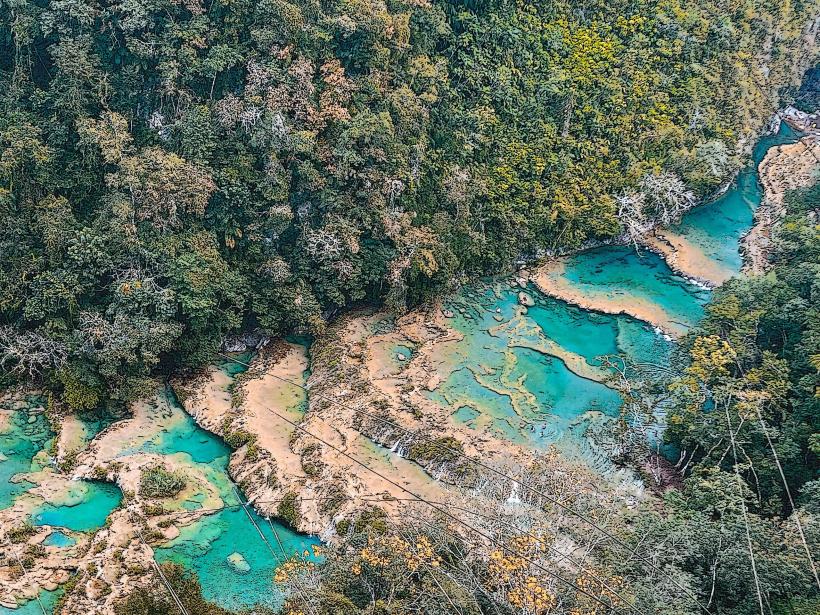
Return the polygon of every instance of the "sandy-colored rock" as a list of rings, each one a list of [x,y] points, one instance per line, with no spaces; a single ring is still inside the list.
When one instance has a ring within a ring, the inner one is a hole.
[[[461,335],[449,326],[447,315],[439,308],[412,313],[395,320],[383,313],[367,311],[346,315],[312,343],[310,364],[304,347],[282,342],[271,343],[252,360],[250,369],[230,384],[213,368],[192,381],[175,383],[186,410],[206,427],[223,436],[226,429],[250,433],[254,441],[241,447],[231,456],[230,471],[256,509],[265,515],[278,515],[280,502],[289,494],[296,494],[297,528],[333,540],[335,523],[375,504],[397,519],[405,514],[418,514],[418,507],[407,503],[417,495],[429,501],[449,501],[458,496],[465,466],[476,469],[461,457],[448,461],[416,458],[416,446],[445,435],[456,438],[467,456],[520,469],[529,467],[540,454],[483,430],[470,428],[452,418],[452,409],[433,402],[425,392],[435,389],[453,367],[452,351]],[[572,355],[559,357],[584,377],[602,379],[602,373]],[[412,355],[398,361],[397,347],[413,347]],[[546,344],[535,351],[558,354],[558,349]],[[517,326],[515,321],[498,326]],[[309,365],[310,377],[303,379]]]
[[[744,271],[751,274],[762,274],[769,268],[768,255],[771,248],[772,234],[779,221],[786,215],[786,209],[784,201],[786,193],[792,190],[810,186],[816,182],[820,176],[820,132],[816,131],[793,143],[770,148],[758,167],[760,180],[764,190],[764,199],[755,213],[755,224],[742,240],[742,249],[744,256]]]
[[[85,444],[85,428],[81,420],[76,415],[69,414],[60,417],[59,424],[60,426],[56,444],[57,446],[57,461],[62,462],[70,455],[77,452],[83,448]]]
[[[733,276],[734,272],[703,252],[701,248],[688,240],[686,236],[674,232],[668,229],[657,228],[641,238],[640,245],[664,258],[671,270],[689,279],[710,287],[718,287]]]
[[[688,327],[677,321],[659,305],[649,300],[634,296],[616,295],[602,292],[596,293],[580,290],[572,285],[564,276],[565,260],[559,257],[545,262],[533,273],[532,282],[544,293],[585,309],[613,315],[626,314],[650,324],[672,336],[678,337],[683,335],[688,331]]]

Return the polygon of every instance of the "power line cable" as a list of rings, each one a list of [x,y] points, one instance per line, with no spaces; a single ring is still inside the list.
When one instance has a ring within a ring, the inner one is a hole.
[[[439,506],[433,503],[379,472],[371,468],[366,464],[318,436],[269,407],[264,408],[296,429],[315,439],[386,482],[403,491],[417,500],[426,504],[440,514],[451,519],[477,535],[509,552],[514,553],[529,563],[560,582],[585,595],[605,608],[609,609],[614,608],[614,604],[605,602],[583,588],[576,585],[523,554],[502,544],[487,534],[449,513]]]
[[[273,550],[273,549],[268,540],[264,535],[248,509],[247,503],[243,501],[241,495],[235,485],[232,485],[236,495],[240,502],[242,508],[266,545],[275,559],[277,557]],[[267,520],[279,545],[284,561],[288,560],[288,555],[287,555],[277,533],[269,519]],[[311,602],[310,603],[303,594],[303,598],[308,609],[315,615],[316,613]],[[301,595],[302,591],[298,583],[297,586],[297,590]]]
[[[15,551],[14,555],[17,561],[20,566],[27,583],[31,587],[36,587],[30,580],[26,569],[21,558]],[[43,614],[43,615],[47,615],[45,608],[40,598],[39,591],[35,594],[35,598]]]
[[[153,567],[160,577],[161,581],[170,593],[177,607],[183,615],[189,615],[184,605],[154,558],[152,558]],[[134,528],[142,544],[150,549],[152,548],[147,543],[144,538],[141,531],[135,522]],[[133,514],[133,512],[129,510],[129,514]]]
[[[699,598],[690,590],[686,588],[646,557],[639,553],[616,536],[584,515],[564,504],[554,497],[479,460],[469,456],[461,450],[451,446],[446,443],[436,442],[437,446],[520,486],[534,494],[544,498],[564,511],[581,520],[636,557],[649,567],[665,577],[669,581],[689,597],[708,615],[712,615],[710,610],[700,602]],[[383,417],[378,416],[368,412],[359,407],[354,407],[353,411],[399,430],[405,434],[425,438],[419,431],[407,428]],[[283,382],[301,389],[318,399],[323,399],[337,406],[341,405],[337,400],[322,394],[311,393],[307,387],[299,383],[267,371],[266,375]],[[218,351],[217,355],[235,363],[251,368],[250,364]]]
[[[746,535],[747,542],[758,601],[761,615],[764,615],[764,608],[752,543],[744,494],[743,493],[743,482],[739,474],[735,439],[729,413],[729,405],[727,401],[725,409],[727,423],[734,460],[733,470],[738,484],[738,493],[740,500]]]
[[[797,511],[785,474],[765,423],[759,408],[756,408],[758,417],[769,446],[771,450],[782,481],[784,486],[785,492],[789,501],[796,524],[800,538],[804,548],[816,583],[820,590],[820,580],[816,565],[807,542],[799,515],[799,511]]]

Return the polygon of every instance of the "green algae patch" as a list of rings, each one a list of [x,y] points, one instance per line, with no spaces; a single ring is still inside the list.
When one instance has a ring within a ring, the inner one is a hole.
[[[166,498],[175,496],[185,488],[186,484],[186,479],[181,473],[168,470],[161,466],[156,466],[147,469],[143,469],[140,477],[139,488],[139,492],[141,496],[149,498]]]
[[[298,527],[300,520],[300,513],[298,501],[298,494],[294,492],[288,492],[282,499],[278,506],[277,511],[278,517],[287,523],[290,527]]]

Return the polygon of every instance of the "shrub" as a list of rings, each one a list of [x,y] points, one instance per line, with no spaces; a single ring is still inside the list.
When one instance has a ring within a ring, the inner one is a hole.
[[[232,426],[233,421],[231,417],[225,417],[222,423],[223,437],[224,441],[231,449],[235,450],[241,448],[244,444],[255,443],[257,437],[243,428],[233,429]]]
[[[361,513],[355,520],[354,529],[355,533],[360,533],[369,529],[374,531],[379,534],[384,534],[387,530],[387,515],[382,509],[374,506],[369,508]]]
[[[409,452],[409,457],[415,461],[422,464],[433,462],[445,463],[454,461],[463,451],[463,446],[460,441],[450,435],[432,440],[417,442],[411,445]]]
[[[36,528],[30,523],[27,522],[22,525],[12,528],[7,531],[7,535],[10,541],[14,544],[18,544],[26,541],[37,532]]]
[[[169,471],[160,466],[157,466],[143,470],[140,479],[139,490],[140,496],[151,498],[158,498],[171,497],[177,494],[185,488],[186,482],[184,477],[180,474],[176,472]]]
[[[278,507],[277,512],[278,517],[294,528],[298,527],[301,519],[299,507],[297,499],[298,495],[294,492],[288,492],[283,498]]]

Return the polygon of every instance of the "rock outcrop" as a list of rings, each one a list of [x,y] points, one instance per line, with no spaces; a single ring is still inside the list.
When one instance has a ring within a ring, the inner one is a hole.
[[[742,250],[744,257],[744,272],[751,274],[763,274],[768,268],[768,256],[771,246],[773,232],[779,222],[786,214],[785,194],[789,191],[810,186],[820,179],[820,131],[815,128],[811,133],[803,137],[795,143],[777,146],[769,149],[759,166],[759,176],[764,192],[762,203],[756,211],[754,225],[742,240]],[[808,125],[816,125],[816,121],[810,121],[805,113],[797,123],[798,128]],[[787,120],[792,121],[790,115]]]
[[[394,319],[383,313],[369,311],[350,314],[333,323],[310,347],[310,375],[304,380],[309,361],[304,347],[284,342],[271,343],[253,359],[248,370],[230,384],[221,369],[213,368],[195,379],[174,384],[187,411],[202,425],[238,446],[230,461],[230,471],[256,509],[263,514],[281,517],[300,531],[318,534],[332,541],[339,523],[375,506],[394,518],[419,516],[420,498],[429,502],[456,501],[467,488],[474,500],[506,501],[515,485],[470,461],[476,459],[522,477],[537,468],[538,480],[596,480],[581,466],[518,445],[480,429],[472,429],[453,419],[451,410],[432,401],[428,395],[447,374],[447,353],[460,337],[439,308]],[[403,361],[397,359],[397,347],[413,349]]]

